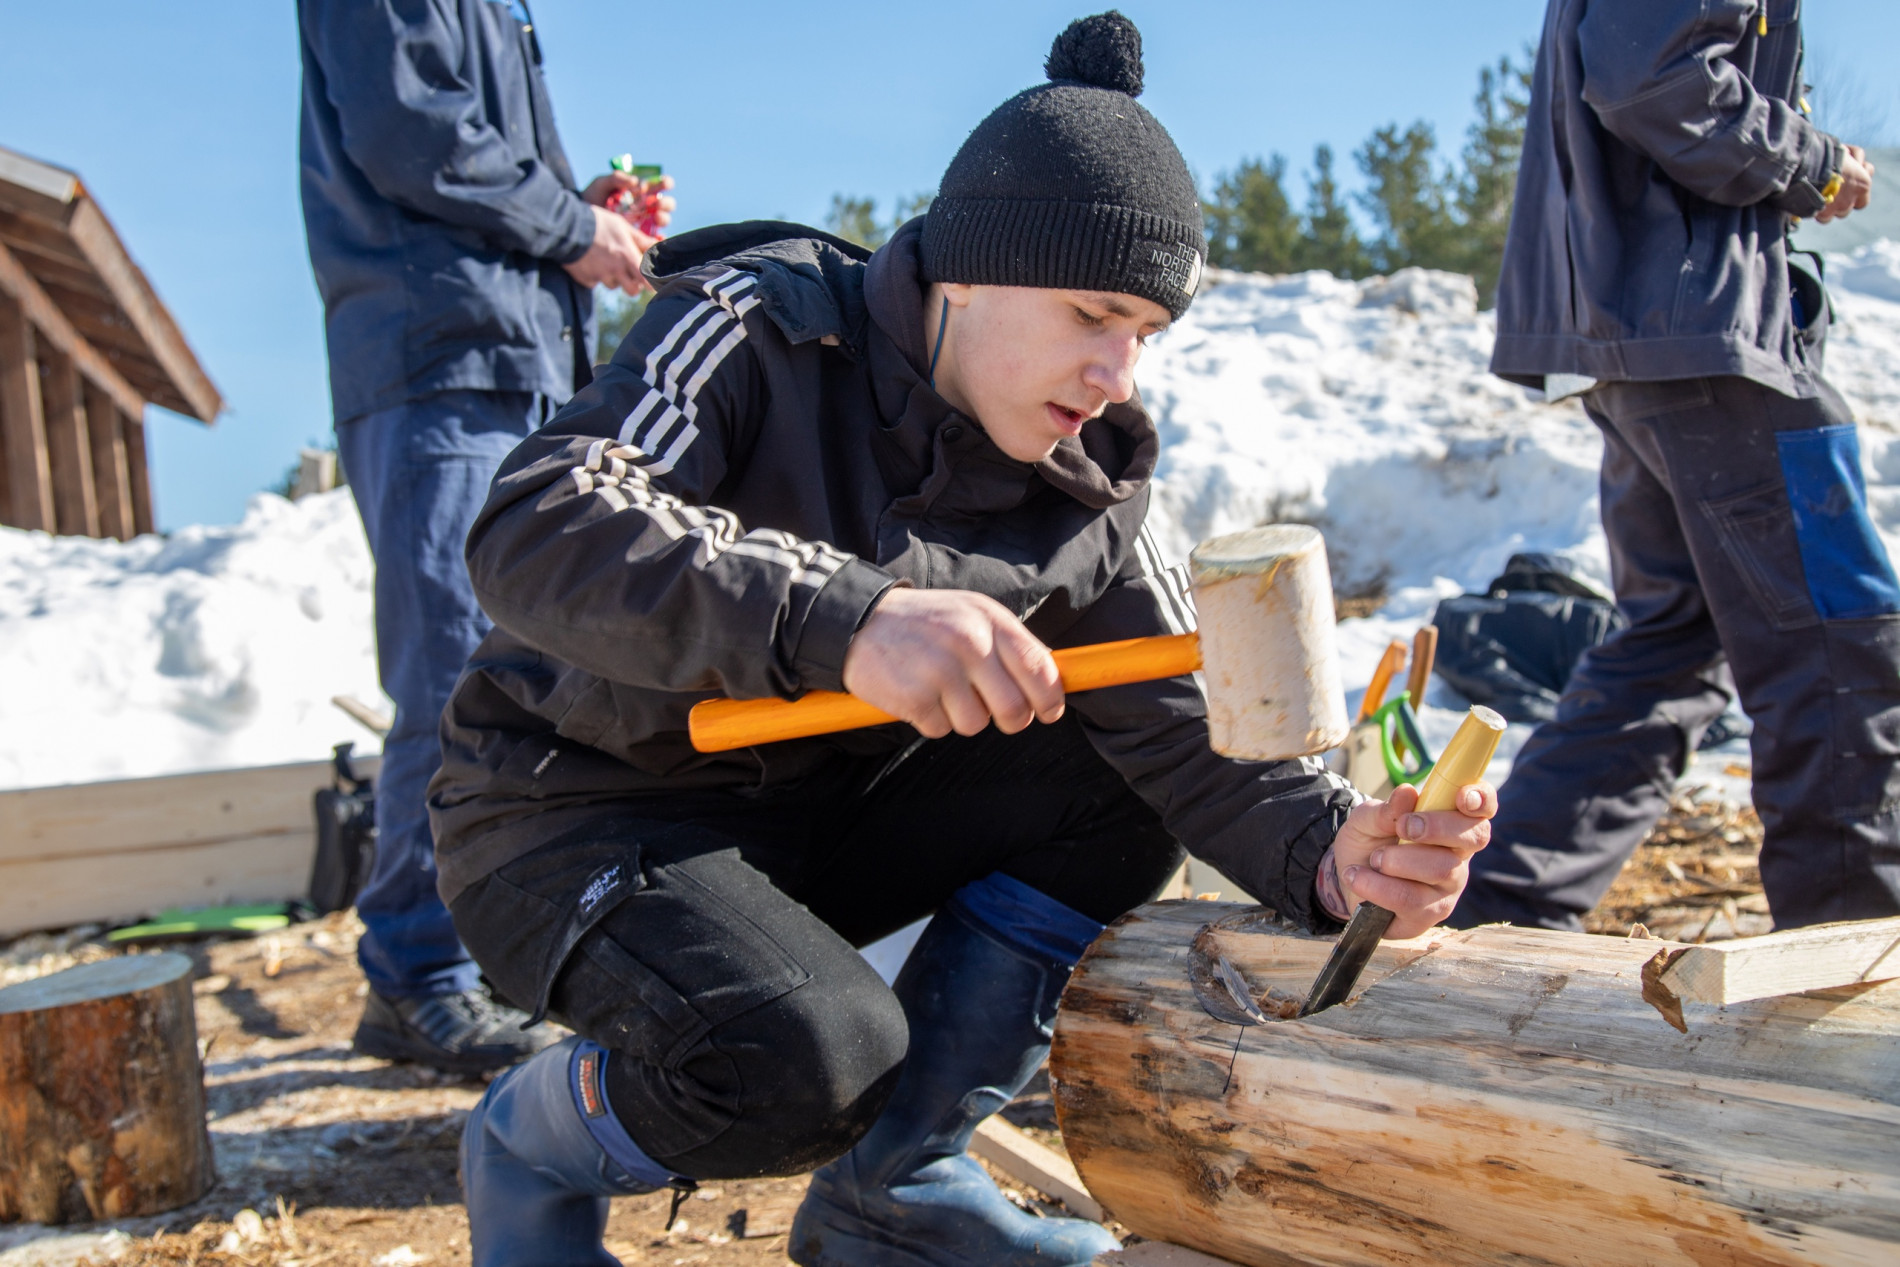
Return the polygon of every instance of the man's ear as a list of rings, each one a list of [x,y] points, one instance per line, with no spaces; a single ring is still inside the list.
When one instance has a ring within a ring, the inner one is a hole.
[[[942,294],[952,307],[963,309],[968,307],[972,300],[976,286],[966,283],[938,283]]]

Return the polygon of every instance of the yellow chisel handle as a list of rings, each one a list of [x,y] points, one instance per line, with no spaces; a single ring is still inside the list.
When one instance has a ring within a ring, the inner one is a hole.
[[[1456,796],[1460,788],[1481,781],[1506,728],[1505,719],[1491,708],[1475,704],[1430,771],[1421,788],[1417,808],[1421,812],[1456,809]]]
[[[812,691],[798,699],[708,700],[694,706],[689,715],[689,733],[693,747],[702,754],[889,723],[899,719],[847,693]],[[1059,650],[1052,653],[1065,693],[1179,676],[1201,668],[1200,646],[1197,634],[1148,637]]]

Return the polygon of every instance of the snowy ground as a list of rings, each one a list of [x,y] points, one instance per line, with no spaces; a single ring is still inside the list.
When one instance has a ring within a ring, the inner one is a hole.
[[[1138,376],[1165,440],[1154,523],[1165,550],[1178,559],[1197,538],[1277,519],[1313,520],[1324,529],[1341,592],[1386,594],[1378,614],[1341,626],[1344,675],[1356,698],[1388,638],[1409,636],[1440,597],[1483,585],[1519,549],[1564,551],[1599,579],[1607,575],[1595,493],[1598,439],[1577,404],[1542,405],[1484,371],[1494,329],[1466,278],[1410,270],[1391,278],[1348,283],[1318,273],[1289,277],[1219,275],[1177,327],[1156,340]],[[0,787],[33,786],[322,758],[338,740],[375,741],[328,702],[343,693],[386,708],[374,678],[370,559],[347,491],[291,503],[259,494],[241,525],[192,528],[123,545],[0,529],[0,662],[7,665],[7,690],[0,693]],[[1829,350],[1829,371],[1862,420],[1870,500],[1892,550],[1900,545],[1900,244],[1884,242],[1831,261],[1830,275],[1839,313]],[[1426,728],[1443,738],[1463,705],[1435,682]]]

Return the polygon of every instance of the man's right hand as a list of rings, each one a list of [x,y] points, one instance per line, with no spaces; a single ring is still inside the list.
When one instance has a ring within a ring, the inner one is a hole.
[[[1017,733],[1036,719],[1050,724],[1062,716],[1065,698],[1051,652],[997,601],[970,591],[900,588],[889,589],[849,644],[843,668],[844,685],[851,694],[907,722],[928,738],[940,738],[951,732],[974,736],[993,721],[1002,733]]]
[[[630,295],[637,293],[647,285],[640,271],[642,256],[657,241],[639,232],[621,216],[590,204],[595,223],[595,236],[592,244],[580,258],[563,267],[580,284],[590,287],[601,285],[620,290]]]
[[[1874,164],[1867,160],[1862,146],[1847,145],[1841,168],[1842,183],[1833,200],[1815,216],[1816,223],[1825,223],[1846,217],[1853,211],[1863,209],[1869,205]]]

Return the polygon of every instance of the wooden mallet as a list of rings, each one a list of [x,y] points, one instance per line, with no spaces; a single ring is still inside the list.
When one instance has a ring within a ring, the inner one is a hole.
[[[1323,539],[1317,530],[1307,525],[1269,525],[1212,539],[1193,550],[1189,559],[1200,633],[1151,637],[1058,650],[1053,655],[1066,693],[1203,672],[1211,746],[1223,755],[1252,760],[1284,759],[1326,751],[1345,740],[1348,724],[1336,653],[1334,606]],[[811,692],[798,699],[712,700],[695,705],[688,720],[691,743],[700,752],[716,752],[894,722],[898,719],[847,693]]]

